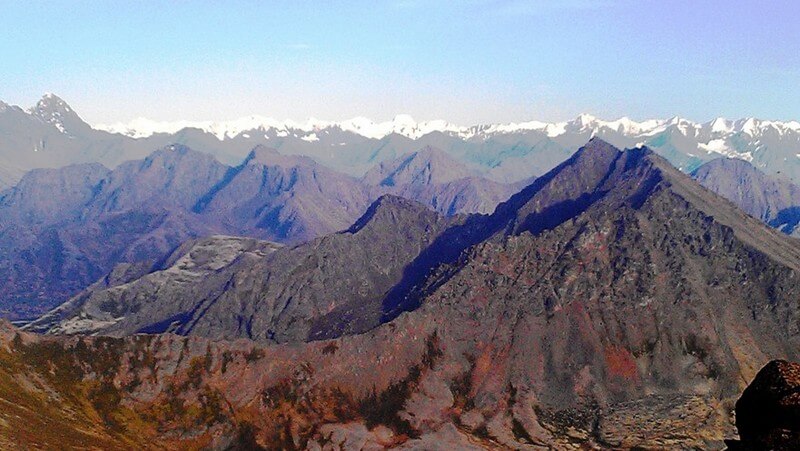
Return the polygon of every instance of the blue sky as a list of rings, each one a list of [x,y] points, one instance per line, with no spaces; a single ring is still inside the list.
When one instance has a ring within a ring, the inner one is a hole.
[[[301,120],[311,116],[335,120],[361,115],[382,121],[404,112],[420,120],[442,118],[461,124],[531,120],[564,120],[586,112],[608,119],[626,115],[638,120],[677,115],[704,122],[717,116],[788,120],[800,117],[800,1],[566,0],[561,2],[500,0],[427,1],[417,0],[361,1],[236,1],[212,2],[88,1],[0,1],[0,100],[29,107],[46,91],[62,97],[91,123],[125,121],[141,116],[159,120],[229,119],[251,114]]]

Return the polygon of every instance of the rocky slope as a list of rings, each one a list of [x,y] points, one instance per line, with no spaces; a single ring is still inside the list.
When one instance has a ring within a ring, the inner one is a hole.
[[[180,145],[169,145],[140,160],[127,161],[110,170],[96,163],[29,171],[16,186],[0,193],[0,268],[9,274],[10,282],[0,288],[0,315],[14,318],[29,317],[52,307],[91,284],[118,263],[155,262],[189,239],[217,234],[245,236],[285,243],[296,244],[349,227],[381,194],[394,193],[417,200],[448,215],[491,210],[511,193],[512,187],[473,176],[465,168],[439,151],[426,150],[413,155],[424,162],[405,166],[371,185],[323,166],[306,157],[288,155],[257,145],[237,167],[226,166],[211,156]],[[424,171],[448,173],[447,177],[424,177]],[[393,176],[391,187],[383,182]]]
[[[414,202],[388,195],[378,199],[350,229],[296,246],[279,249],[272,243],[226,237],[201,240],[184,245],[157,270],[112,284],[105,278],[29,326],[30,330],[53,333],[127,335],[139,332],[169,332],[197,335],[218,339],[246,338],[268,342],[307,341],[363,331],[377,326],[381,320],[383,308],[381,301],[388,291],[400,281],[404,268],[459,218],[448,219]]]
[[[640,403],[611,404],[587,413],[572,410],[544,418],[529,395],[510,395],[511,405],[496,412],[476,404],[472,386],[482,383],[480,377],[474,380],[470,372],[444,380],[462,367],[444,361],[438,336],[391,329],[340,340],[316,342],[300,346],[255,346],[249,342],[213,342],[170,335],[142,335],[122,339],[95,337],[51,338],[21,333],[2,323],[0,351],[0,446],[50,449],[85,447],[124,449],[337,449],[387,448],[410,449],[540,449],[544,433],[548,446],[563,449],[610,446],[605,440],[623,437],[635,444],[634,432],[653,443],[684,447],[715,443],[726,423],[716,414],[714,400],[694,396],[652,397]],[[654,420],[642,429],[641,416]],[[709,429],[698,431],[698,423]]]
[[[800,219],[800,187],[780,178],[768,176],[746,161],[738,159],[725,158],[711,161],[698,168],[692,175],[700,184],[731,201],[749,214],[789,234],[794,234]]]
[[[475,217],[448,227],[408,265],[403,277],[381,301],[381,325],[354,336],[338,322],[323,323],[321,330],[338,338],[330,340],[267,346],[247,360],[251,344],[213,344],[197,338],[137,337],[110,341],[120,346],[119,355],[142,355],[131,348],[142,339],[145,349],[159,349],[152,371],[112,370],[118,388],[126,381],[139,380],[130,393],[120,393],[120,404],[142,412],[159,399],[182,406],[160,422],[166,437],[231,437],[247,419],[249,437],[264,446],[310,447],[331,443],[368,443],[423,448],[439,441],[457,447],[504,447],[513,449],[604,447],[629,448],[719,448],[735,434],[731,414],[736,397],[767,361],[774,358],[798,359],[798,280],[800,245],[701,186],[646,149],[620,151],[599,140],[593,140],[569,159],[500,206],[493,215]],[[204,411],[204,387],[215,390],[229,409],[215,436],[207,426],[187,426],[186,412]],[[77,359],[69,346],[80,338],[39,338]],[[259,297],[242,289],[228,310]],[[307,263],[312,273],[325,262],[315,258]],[[366,230],[370,221],[362,221],[350,233]],[[268,284],[252,290],[254,294],[276,289]],[[294,293],[298,287],[283,283],[276,285]],[[197,383],[181,385],[192,373]]]

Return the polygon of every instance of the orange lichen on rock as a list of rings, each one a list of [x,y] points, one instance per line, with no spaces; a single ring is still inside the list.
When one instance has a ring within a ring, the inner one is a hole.
[[[608,371],[610,376],[632,381],[639,381],[639,375],[637,365],[631,352],[624,348],[617,346],[607,346],[604,351]]]

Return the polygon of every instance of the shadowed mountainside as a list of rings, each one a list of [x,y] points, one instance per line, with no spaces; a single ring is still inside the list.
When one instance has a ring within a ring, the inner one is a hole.
[[[125,162],[110,170],[98,164],[81,164],[58,169],[39,169],[28,172],[15,187],[0,193],[0,269],[9,274],[9,282],[0,288],[0,315],[16,318],[30,317],[56,305],[84,288],[120,263],[138,264],[157,261],[186,240],[216,234],[245,236],[291,244],[299,243],[347,228],[382,194],[393,192],[421,202],[449,215],[477,211],[488,211],[511,193],[512,187],[472,176],[455,179],[427,178],[400,171],[393,186],[371,185],[320,165],[308,157],[284,155],[263,146],[256,146],[239,166],[228,167],[210,156],[179,145],[170,145],[141,160]],[[413,170],[448,174],[466,171],[456,161],[444,157],[442,152],[428,149],[419,155],[438,155],[442,158],[427,158]],[[400,180],[400,172],[406,173],[407,179]]]

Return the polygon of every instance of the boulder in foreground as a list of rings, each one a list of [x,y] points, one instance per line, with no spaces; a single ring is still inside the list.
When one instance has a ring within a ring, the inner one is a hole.
[[[745,390],[736,404],[736,425],[742,440],[738,443],[732,443],[731,449],[762,449],[781,450],[800,449],[800,364],[781,360],[773,360],[761,369],[753,381]]]

